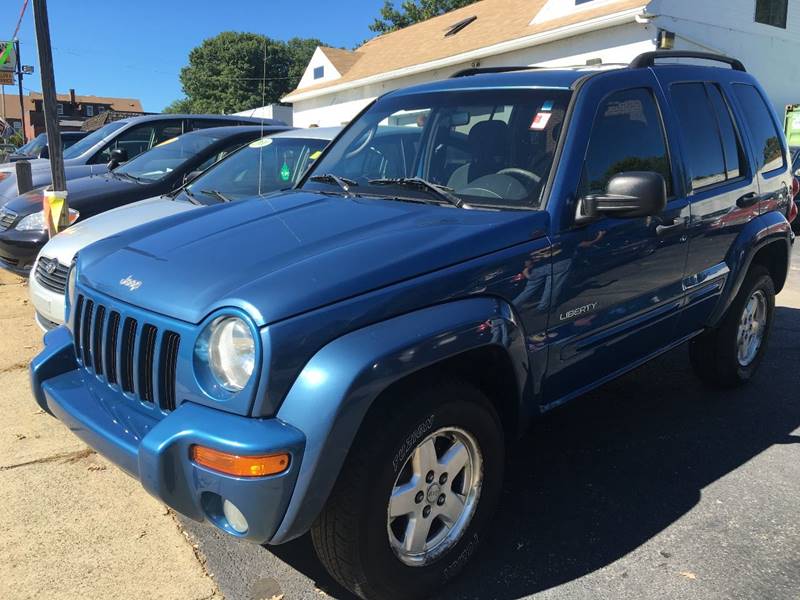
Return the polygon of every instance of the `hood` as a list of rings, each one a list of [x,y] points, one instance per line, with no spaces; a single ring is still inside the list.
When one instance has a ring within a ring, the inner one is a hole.
[[[249,312],[259,326],[515,245],[544,235],[548,216],[545,212],[472,210],[370,198],[346,198],[299,191],[258,199],[248,200],[189,212],[124,232],[93,245],[81,254],[80,283],[132,304],[195,324],[217,308],[235,305]],[[120,282],[129,277],[142,283],[132,291]]]
[[[17,189],[17,183],[15,167],[16,163],[0,165],[0,203],[10,200],[18,196]],[[103,164],[86,165],[76,161],[75,159],[65,161],[65,173],[67,180],[85,177],[94,174],[100,174],[108,171],[107,166]],[[31,162],[32,168],[32,180],[34,188],[50,185],[52,180],[49,160],[38,159]]]
[[[69,207],[81,211],[82,205],[96,202],[112,195],[121,194],[131,190],[141,190],[144,185],[112,176],[109,172],[101,175],[94,175],[68,180],[67,185]],[[42,210],[43,192],[40,188],[9,200],[5,206],[20,215],[30,214]]]
[[[199,207],[189,202],[173,200],[169,197],[157,196],[108,211],[77,223],[52,238],[40,251],[39,256],[58,259],[62,265],[69,265],[78,251],[95,242],[133,227]]]

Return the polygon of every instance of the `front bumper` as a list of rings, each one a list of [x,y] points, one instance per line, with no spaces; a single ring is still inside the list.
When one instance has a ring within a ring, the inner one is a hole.
[[[75,359],[71,337],[66,327],[60,327],[45,335],[45,348],[31,363],[30,371],[32,388],[38,404],[67,425],[78,437],[140,481],[147,491],[175,510],[197,521],[209,521],[232,535],[261,544],[269,542],[283,519],[293,491],[305,444],[305,438],[301,432],[277,419],[260,419],[245,417],[186,402],[161,419],[154,418],[152,411],[142,411],[136,402],[115,393],[113,389],[79,367]],[[237,478],[206,469],[190,461],[190,447],[195,444],[242,455],[288,451],[291,456],[290,469],[278,475],[260,478]],[[248,520],[249,528],[243,535],[233,530],[222,515],[222,498],[233,502]]]
[[[48,234],[44,231],[19,231],[14,228],[0,232],[0,267],[23,276],[28,276],[32,268],[38,253],[48,240]]]

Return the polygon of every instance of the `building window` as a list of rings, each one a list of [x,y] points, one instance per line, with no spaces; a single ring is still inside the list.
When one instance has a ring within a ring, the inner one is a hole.
[[[13,121],[12,126],[15,131],[17,131],[21,130],[22,126],[21,122],[19,121]]]
[[[94,116],[94,108],[92,105],[88,105],[85,107],[86,115],[87,117],[91,117]]]
[[[64,109],[63,104],[59,103],[57,103],[57,113],[60,117],[61,116],[64,114]]]
[[[324,77],[324,64],[323,66],[319,66],[314,68],[313,73],[313,77],[316,81],[316,79],[320,79]]]
[[[106,112],[107,109],[105,107],[101,106],[99,107],[98,108],[98,114]]]
[[[755,21],[763,24],[785,29],[787,28],[788,0],[756,0],[756,6]]]

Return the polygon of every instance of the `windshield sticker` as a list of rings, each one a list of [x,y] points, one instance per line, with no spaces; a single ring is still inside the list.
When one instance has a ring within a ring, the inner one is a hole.
[[[175,137],[168,139],[156,145],[156,147],[159,147],[164,146],[170,144],[174,142],[178,139],[178,137]]]
[[[534,131],[540,131],[544,130],[547,126],[552,115],[552,112],[539,112],[534,118],[531,124],[530,129]]]
[[[249,144],[250,149],[251,148],[258,148],[265,147],[271,144],[272,140],[269,138],[262,138],[260,139],[255,141]]]
[[[542,112],[550,112],[553,110],[554,106],[554,101],[550,100],[544,103],[541,109]]]
[[[311,160],[313,161],[317,159],[322,153],[323,152],[318,150],[309,156],[309,160]],[[800,127],[800,126],[798,127],[799,129]]]
[[[280,173],[281,179],[284,181],[289,181],[289,180],[291,176],[291,172],[289,167],[288,164],[284,163],[281,168]]]

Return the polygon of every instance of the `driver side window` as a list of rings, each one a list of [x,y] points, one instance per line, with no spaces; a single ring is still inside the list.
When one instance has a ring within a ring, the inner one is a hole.
[[[125,149],[127,153],[127,159],[130,160],[164,141],[182,135],[182,121],[170,121],[157,121],[132,127],[118,136],[93,158],[92,163],[97,164],[103,164],[110,161],[113,150],[120,148]]]
[[[652,171],[661,174],[667,183],[668,197],[672,192],[672,179],[665,134],[656,102],[649,89],[637,88],[612,94],[601,103],[594,122],[581,178],[579,196],[605,192],[609,180],[618,173],[629,171]]]

